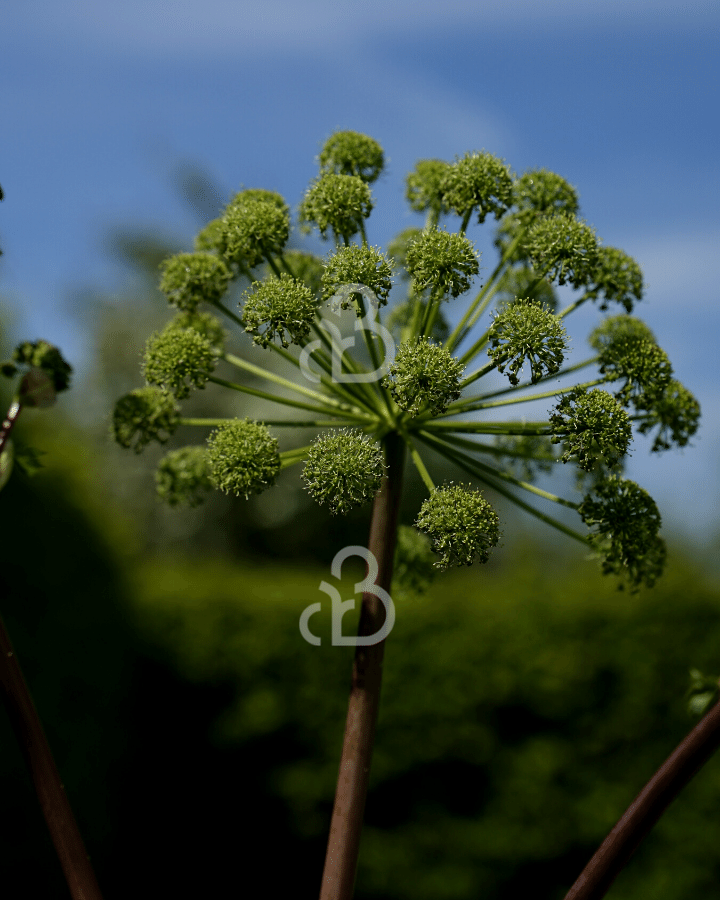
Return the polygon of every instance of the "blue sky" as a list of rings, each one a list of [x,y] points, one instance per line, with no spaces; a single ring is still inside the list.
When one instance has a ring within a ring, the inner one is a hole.
[[[640,441],[627,471],[657,498],[667,522],[698,538],[720,523],[720,373],[715,346],[720,329],[717,262],[720,247],[719,6],[717,2],[648,0],[527,0],[376,2],[186,0],[26,0],[4,5],[0,17],[0,181],[7,197],[0,207],[0,293],[14,314],[13,339],[43,336],[57,343],[80,372],[89,354],[92,308],[79,319],[68,299],[76,288],[90,286],[121,290],[122,276],[105,251],[105,238],[114,225],[143,223],[190,242],[199,225],[172,185],[177,166],[186,161],[200,163],[229,195],[243,186],[277,189],[294,207],[316,170],[315,158],[324,139],[339,127],[362,131],[381,141],[389,161],[387,172],[374,188],[376,207],[369,224],[369,241],[381,244],[416,221],[403,202],[404,174],[422,157],[452,158],[481,148],[501,156],[517,172],[541,166],[557,171],[579,189],[582,214],[607,245],[622,247],[642,265],[648,290],[638,310],[671,358],[677,376],[701,401],[704,422],[692,448],[651,458]],[[580,350],[597,312],[568,326]],[[489,251],[482,262],[490,269],[495,260]]]

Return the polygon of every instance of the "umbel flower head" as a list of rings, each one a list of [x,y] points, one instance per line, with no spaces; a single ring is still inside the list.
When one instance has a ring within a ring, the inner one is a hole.
[[[242,310],[242,320],[245,327],[245,331],[253,335],[253,342],[265,348],[277,338],[286,349],[290,342],[300,344],[307,338],[316,310],[316,302],[312,292],[306,285],[283,272],[279,277],[272,275],[262,282],[254,282],[249,290],[244,293],[244,306]]]
[[[248,189],[237,194],[227,207],[214,233],[217,248],[224,259],[242,268],[251,269],[257,266],[270,254],[282,254],[289,236],[290,216],[289,208],[281,196],[275,192],[253,189]]]
[[[210,480],[215,487],[225,493],[248,498],[252,494],[258,494],[275,483],[280,467],[277,439],[271,436],[266,426],[246,418],[225,423],[213,431],[208,439],[208,457],[210,465]]]
[[[373,139],[363,134],[353,131],[339,131],[332,135],[325,143],[319,158],[321,171],[345,175],[355,175],[370,185],[376,180],[384,168],[384,154],[381,146]]]
[[[635,302],[641,300],[643,295],[643,280],[641,268],[632,258],[619,249],[610,247],[599,247],[596,268],[589,287],[586,291],[586,296],[591,299],[602,298],[599,307],[602,311],[607,310],[609,302],[614,302],[623,306],[628,314],[632,312]]]
[[[161,274],[160,289],[166,296],[170,304],[184,311],[195,312],[201,302],[215,304],[219,302],[227,290],[228,284],[232,276],[230,271],[222,259],[210,253],[195,252],[178,254],[164,261],[161,265]]]
[[[331,300],[342,286],[349,284],[361,284],[372,290],[380,306],[386,305],[392,285],[392,267],[386,256],[379,248],[362,245],[353,244],[346,247],[340,247],[328,260],[322,277],[323,299],[327,301]],[[342,299],[340,305],[342,309],[348,309],[353,295]],[[357,310],[358,316],[363,315],[360,306]]]
[[[589,226],[566,213],[547,215],[540,219],[530,227],[526,241],[526,249],[536,271],[551,280],[556,280],[559,285],[569,283],[576,288],[588,284],[592,279],[597,269],[598,257],[598,244],[594,233]]]
[[[557,443],[562,441],[565,449],[560,458],[565,463],[573,459],[585,472],[592,472],[598,462],[610,469],[617,465],[627,453],[632,436],[632,430],[627,414],[620,404],[607,392],[597,389],[591,390],[577,389],[562,396],[550,418],[553,433],[552,442]]]
[[[594,530],[590,539],[602,559],[603,572],[627,577],[634,590],[643,583],[651,588],[662,571],[666,555],[665,544],[658,534],[661,523],[661,517],[656,505],[648,493],[632,481],[612,474],[594,488],[594,497],[589,493],[578,508],[584,522]]]
[[[473,211],[477,211],[477,224],[482,224],[488,214],[494,213],[496,219],[500,219],[513,201],[513,179],[509,170],[501,159],[484,151],[480,153],[468,153],[448,168],[443,177],[441,185],[442,201],[452,210],[467,221]]]
[[[215,368],[217,357],[216,352],[209,340],[193,328],[182,328],[171,322],[160,332],[154,333],[146,344],[142,368],[142,372],[148,384],[155,385],[172,392],[178,400],[188,396],[192,387],[202,389]]]
[[[208,491],[212,490],[211,467],[207,446],[188,446],[170,452],[160,462],[155,476],[157,492],[160,498],[172,506],[184,504],[190,507],[198,507],[204,500]]]
[[[499,520],[496,512],[479,491],[464,485],[451,483],[435,490],[423,503],[415,523],[416,527],[428,535],[432,542],[432,549],[442,557],[435,564],[437,568],[446,569],[451,566],[471,565],[477,556],[481,562],[487,562],[490,550],[496,546],[500,537]]]
[[[684,448],[697,430],[700,416],[700,407],[694,396],[678,381],[673,379],[659,397],[655,398],[650,408],[646,410],[641,407],[641,412],[645,412],[646,416],[637,429],[643,434],[649,434],[653,429],[658,428],[651,450],[655,452],[670,449],[673,445]]]
[[[309,448],[302,476],[309,492],[318,503],[328,506],[331,514],[345,514],[353,508],[369,502],[380,489],[385,467],[382,449],[377,443],[357,430],[345,428],[333,433],[321,434]]]
[[[414,170],[406,176],[406,197],[412,209],[419,212],[430,210],[436,217],[443,213],[449,212],[449,208],[445,203],[443,197],[443,180],[450,166],[447,162],[435,159],[418,161]]]
[[[432,414],[436,415],[445,410],[449,404],[460,396],[459,382],[465,367],[443,347],[434,344],[430,338],[419,338],[415,341],[402,343],[384,381],[399,407],[412,416],[417,415],[426,405],[430,406]]]
[[[115,405],[111,427],[114,438],[118,444],[126,448],[133,448],[138,454],[151,442],[165,443],[178,427],[180,415],[180,410],[175,398],[172,394],[157,387],[147,386],[132,391],[119,399]]]
[[[32,342],[28,341],[19,343],[14,349],[11,359],[0,364],[0,372],[7,377],[12,378],[21,370],[25,370],[18,392],[19,401],[26,407],[45,407],[53,405],[57,394],[69,388],[72,368],[65,360],[58,348],[43,339]]]
[[[328,230],[332,231],[336,241],[342,240],[347,243],[364,228],[364,220],[369,216],[373,206],[371,192],[366,182],[356,175],[344,175],[327,172],[319,177],[308,190],[300,206],[299,215],[301,222],[305,223],[305,230],[309,232],[311,223],[317,226],[323,238],[327,237]]]
[[[421,232],[420,236],[407,247],[406,260],[407,269],[412,278],[414,292],[419,293],[428,289],[437,297],[458,296],[469,289],[472,277],[479,273],[479,265],[478,256],[471,241],[463,235],[433,229]]]
[[[530,366],[532,384],[536,383],[541,377],[557,373],[563,361],[568,342],[566,331],[559,318],[546,308],[529,299],[518,299],[498,313],[488,333],[491,348],[487,352],[501,373],[508,367],[508,377],[513,386],[519,383],[518,375],[527,361]]]

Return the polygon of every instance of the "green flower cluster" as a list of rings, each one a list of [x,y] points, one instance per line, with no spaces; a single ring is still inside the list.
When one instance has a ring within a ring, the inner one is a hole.
[[[382,449],[378,444],[357,430],[343,428],[336,432],[320,435],[309,449],[302,476],[308,490],[318,503],[328,506],[331,514],[342,514],[373,499],[380,488],[385,467]]]
[[[433,344],[430,338],[418,338],[415,343],[402,343],[383,383],[391,391],[393,398],[400,408],[414,417],[426,406],[430,407],[432,415],[437,415],[445,410],[451,402],[460,396],[459,382],[465,367],[443,347]]]
[[[496,512],[480,492],[469,486],[451,483],[435,490],[423,503],[415,523],[416,527],[429,536],[434,551],[441,556],[435,564],[437,568],[446,569],[452,566],[470,566],[478,557],[481,562],[487,562],[490,552],[497,544],[500,538],[499,520]]]
[[[146,344],[142,368],[142,372],[148,384],[158,386],[173,393],[178,400],[186,398],[189,394],[192,387],[202,389],[215,368],[217,357],[217,351],[208,339],[193,328],[183,328],[172,322],[161,331],[154,333]]]
[[[361,245],[351,245],[339,249],[328,259],[322,277],[323,299],[327,301],[331,300],[342,286],[350,284],[361,284],[372,290],[380,306],[386,306],[392,285],[392,266],[386,256],[379,248]],[[348,309],[353,298],[357,299],[362,295],[356,293],[342,299],[340,305],[342,309]],[[357,309],[358,316],[362,315],[362,306]]]
[[[310,288],[283,272],[280,277],[270,276],[263,282],[254,282],[249,290],[245,292],[242,319],[246,332],[252,334],[254,342],[265,348],[275,339],[279,339],[284,348],[288,347],[289,343],[302,344],[309,334],[316,311],[316,301]]]
[[[132,391],[117,401],[113,412],[112,427],[113,436],[117,443],[126,448],[133,448],[138,454],[151,442],[165,443],[178,427],[180,416],[180,409],[173,395],[156,387],[148,386]]]
[[[199,303],[217,304],[226,292],[231,277],[231,273],[224,261],[218,257],[209,253],[198,252],[178,254],[164,261],[161,265],[162,278],[160,284],[160,289],[166,296],[170,304],[184,311],[195,312]]]
[[[422,232],[407,248],[406,257],[406,267],[412,279],[413,289],[417,294],[430,289],[432,296],[445,297],[449,294],[456,297],[468,290],[471,284],[472,277],[479,273],[478,255],[471,241],[463,235],[434,230]]]
[[[210,469],[209,477],[213,486],[225,493],[248,498],[252,494],[260,493],[275,483],[280,467],[277,439],[271,436],[266,426],[247,419],[226,422],[210,434],[207,443],[207,452]]]
[[[610,469],[614,468],[627,454],[632,435],[632,429],[627,414],[620,404],[607,392],[597,389],[591,390],[578,389],[562,396],[550,418],[553,434],[552,443],[562,442],[565,448],[560,458],[565,463],[573,459],[585,472],[593,472],[598,462]]]
[[[488,354],[501,373],[508,367],[508,377],[512,385],[519,384],[519,374],[526,362],[530,364],[532,384],[536,383],[540,378],[557,373],[561,367],[568,344],[567,334],[560,320],[545,307],[529,299],[518,299],[497,313],[488,333],[490,347]]]
[[[364,221],[370,214],[373,208],[373,204],[371,192],[366,182],[360,176],[336,174],[332,172],[327,172],[318,177],[308,190],[300,206],[299,216],[307,231],[312,224],[316,225],[324,239],[327,235],[327,231],[331,230],[336,240],[342,239],[346,244],[359,232],[364,231]]]

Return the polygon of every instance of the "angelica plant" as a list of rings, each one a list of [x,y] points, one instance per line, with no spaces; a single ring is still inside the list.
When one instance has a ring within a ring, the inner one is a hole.
[[[578,192],[560,176],[540,168],[517,177],[503,160],[486,151],[467,153],[453,162],[424,160],[407,176],[406,197],[413,211],[426,214],[425,227],[403,230],[385,251],[367,241],[367,222],[374,207],[371,187],[385,164],[381,146],[370,137],[342,131],[329,138],[319,155],[320,170],[297,207],[300,231],[316,230],[331,246],[323,259],[288,248],[291,209],[276,192],[257,189],[241,191],[197,237],[194,249],[164,262],[160,286],[169,303],[184,314],[148,340],[141,365],[146,384],[117,401],[111,429],[120,445],[140,452],[151,441],[163,443],[178,430],[200,432],[205,440],[164,456],[157,473],[157,491],[167,502],[195,505],[213,488],[243,499],[269,489],[288,467],[300,466],[307,492],[334,517],[372,502],[368,549],[377,562],[376,590],[363,593],[358,636],[377,634],[386,616],[377,594],[391,590],[404,467],[409,458],[428,493],[414,521],[416,541],[404,534],[397,570],[407,571],[408,546],[416,571],[424,570],[430,552],[437,570],[486,562],[502,537],[502,518],[485,493],[503,497],[593,551],[603,569],[633,591],[657,581],[665,558],[659,509],[645,491],[622,474],[635,431],[654,435],[652,453],[687,444],[698,427],[699,406],[674,376],[672,366],[648,327],[631,315],[644,296],[640,266],[619,249],[604,247],[592,227],[579,218]],[[358,645],[321,897],[348,898],[352,895],[381,680],[385,639]],[[192,392],[212,386],[263,398],[295,414],[291,417],[222,420],[184,417],[179,404]],[[599,316],[586,360],[568,364],[570,313],[592,303]],[[219,315],[261,352],[280,357],[288,375],[226,351]],[[479,286],[480,256],[467,228],[495,219],[498,262]],[[580,496],[562,497],[536,485],[538,474],[569,464],[577,470]],[[436,484],[426,451],[440,453],[460,471],[462,481]],[[342,338],[327,314],[354,309],[362,338]],[[308,446],[287,446],[282,429],[302,425],[320,432]],[[217,373],[223,366],[267,380],[267,390],[251,387]],[[446,309],[463,294],[470,298],[452,329]],[[535,403],[535,421],[511,416],[514,403]],[[237,309],[226,301],[231,284],[244,279],[246,286]],[[574,289],[573,300],[558,313],[557,285]],[[551,511],[554,507],[575,511],[576,528]],[[508,409],[506,420],[488,419],[488,410]],[[579,384],[573,377],[585,368],[593,373]],[[397,301],[383,325],[391,293]]]

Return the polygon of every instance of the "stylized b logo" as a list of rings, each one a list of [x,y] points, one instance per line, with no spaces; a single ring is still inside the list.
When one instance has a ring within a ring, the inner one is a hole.
[[[342,563],[350,556],[359,556],[367,562],[368,572],[365,579],[355,584],[354,589],[356,593],[369,593],[377,597],[386,608],[386,620],[382,627],[372,635],[362,636],[342,636],[342,620],[344,613],[355,608],[355,598],[342,602],[339,591],[323,580],[318,588],[331,597],[332,646],[367,646],[375,644],[385,639],[392,629],[395,621],[395,607],[390,595],[374,581],[378,573],[378,565],[376,559],[369,549],[358,545],[354,545],[345,548],[337,553],[332,561],[331,570],[333,577],[340,579]],[[321,639],[310,632],[308,623],[311,616],[321,610],[321,603],[317,602],[308,606],[301,614],[299,624],[300,631],[304,639],[315,646],[321,646]]]

